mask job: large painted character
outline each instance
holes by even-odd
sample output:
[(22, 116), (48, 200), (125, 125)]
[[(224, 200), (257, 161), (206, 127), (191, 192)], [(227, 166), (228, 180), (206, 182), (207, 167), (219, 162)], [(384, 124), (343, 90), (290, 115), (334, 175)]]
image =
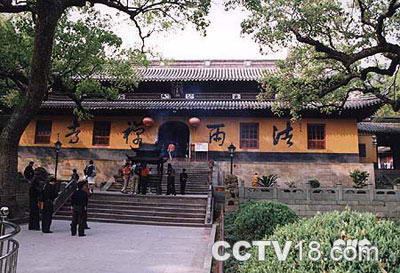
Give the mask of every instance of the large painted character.
[(288, 121), (285, 129), (279, 132), (278, 133), (278, 128), (275, 126), (273, 126), (273, 145), (277, 145), (281, 139), (284, 140), (286, 140), (288, 147), (291, 147), (293, 144), (293, 142), (291, 141), (293, 137), (293, 135), (291, 132), (293, 131), (293, 127), (291, 125), (290, 121)]
[(213, 141), (218, 143), (219, 142), (220, 142), (219, 146), (223, 146), (225, 140), (226, 134), (224, 131), (220, 131), (220, 128), (222, 128), (226, 126), (223, 124), (214, 124), (212, 125), (207, 125), (207, 129), (211, 129), (209, 135), (209, 143), (211, 144)]
[(144, 124), (140, 122), (132, 121), (134, 122), (128, 122), (128, 128), (123, 131), (123, 137), (125, 140), (127, 145), (128, 143), (128, 139), (132, 132), (136, 134), (136, 139), (135, 137), (132, 141), (133, 144), (139, 145), (142, 143), (142, 139), (141, 136), (144, 132), (145, 131)]
[(75, 144), (79, 142), (79, 135), (81, 131), (81, 130), (78, 129), (80, 126), (79, 122), (75, 119), (74, 118), (71, 125), (67, 127), (71, 132), (68, 133), (64, 136), (67, 138), (72, 137), (69, 141), (70, 144)]

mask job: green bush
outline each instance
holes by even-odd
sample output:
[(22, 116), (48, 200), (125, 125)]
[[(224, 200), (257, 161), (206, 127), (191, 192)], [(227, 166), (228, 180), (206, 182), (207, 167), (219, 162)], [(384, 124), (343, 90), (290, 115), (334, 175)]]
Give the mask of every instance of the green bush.
[(274, 202), (262, 201), (251, 201), (241, 206), (236, 216), (234, 223), (236, 236), (241, 240), (245, 240), (249, 241), (262, 239), (267, 235), (271, 235), (278, 226), (283, 225), (297, 221), (298, 217), (294, 211), (284, 204)]
[[(265, 261), (258, 261), (258, 253), (257, 248), (253, 247), (251, 251), (252, 257), (246, 262), (241, 265), (238, 272), (245, 273), (273, 272), (276, 273), (301, 273), (310, 272), (321, 273), (325, 272), (340, 273), (400, 273), (400, 226), (391, 221), (385, 220), (380, 220), (375, 216), (369, 213), (361, 213), (346, 211), (341, 213), (337, 212), (323, 214), (319, 214), (312, 218), (300, 220), (299, 222), (287, 225), (277, 229), (272, 236), (266, 236), (265, 239), (280, 242), (282, 249), (286, 241), (292, 241), (293, 243), (287, 258), (284, 262), (278, 260), (272, 247), (266, 247), (266, 255)], [(339, 239), (346, 240), (350, 239), (354, 240), (368, 239), (372, 245), (378, 247), (379, 261), (371, 260), (372, 261), (360, 260), (348, 261), (342, 260), (338, 262), (329, 258), (329, 254), (332, 248), (333, 242)], [(309, 250), (308, 245), (312, 240), (321, 243), (320, 249), (322, 254), (322, 258), (316, 261), (312, 261), (308, 258)], [(293, 247), (296, 243), (303, 241), (303, 259), (299, 259), (299, 250)]]
[(308, 181), (308, 182), (312, 189), (313, 188), (319, 188), (320, 186), (320, 182), (316, 179), (312, 179)]
[(394, 179), (392, 183), (394, 185), (400, 186), (400, 177), (398, 177)]
[(368, 176), (369, 178), (369, 173), (366, 171), (362, 171), (358, 169), (357, 169), (350, 172), (350, 176), (353, 180), (354, 186), (354, 188), (364, 188), (366, 185), (367, 187)]

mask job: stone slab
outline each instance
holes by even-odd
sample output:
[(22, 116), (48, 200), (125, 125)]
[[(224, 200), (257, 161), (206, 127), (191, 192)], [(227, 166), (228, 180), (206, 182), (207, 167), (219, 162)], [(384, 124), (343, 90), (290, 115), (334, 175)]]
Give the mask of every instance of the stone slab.
[(207, 255), (211, 229), (205, 228), (169, 227), (99, 223), (89, 223), (91, 229), (87, 231), (87, 237), (72, 237), (69, 232), (69, 221), (54, 221), (52, 226), (53, 234), (44, 234), (38, 231), (28, 231), (26, 225), (22, 226), (22, 232), (15, 237), (20, 243), (20, 249), (18, 263), (18, 273), (69, 273), (73, 272), (86, 273), (187, 273), (204, 273), (204, 260)]

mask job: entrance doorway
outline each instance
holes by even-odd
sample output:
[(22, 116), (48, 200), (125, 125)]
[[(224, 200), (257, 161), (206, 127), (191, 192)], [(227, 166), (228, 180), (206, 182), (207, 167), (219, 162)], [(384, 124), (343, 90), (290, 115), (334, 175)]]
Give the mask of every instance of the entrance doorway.
[(167, 148), (170, 143), (173, 143), (176, 147), (175, 153), (175, 157), (185, 157), (188, 155), (189, 139), (190, 134), (189, 127), (185, 123), (177, 121), (169, 121), (160, 126), (158, 134), (158, 143), (161, 148), (162, 153), (163, 157), (167, 155)]

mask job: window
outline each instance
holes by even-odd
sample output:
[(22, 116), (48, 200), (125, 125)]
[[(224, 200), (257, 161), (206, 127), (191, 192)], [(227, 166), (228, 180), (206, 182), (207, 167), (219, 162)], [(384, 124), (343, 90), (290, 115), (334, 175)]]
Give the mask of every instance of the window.
[(94, 123), (93, 136), (93, 145), (109, 145), (110, 136), (111, 126), (111, 122), (109, 121), (95, 121)]
[(39, 120), (36, 122), (35, 139), (35, 144), (49, 144), (50, 142), (52, 127), (52, 121), (46, 120)]
[(366, 157), (366, 144), (359, 144), (359, 157)]
[(240, 126), (240, 148), (250, 148), (257, 149), (259, 146), (259, 124), (257, 123), (241, 123)]
[(308, 149), (325, 149), (326, 144), (325, 131), (325, 125), (323, 124), (308, 124)]

